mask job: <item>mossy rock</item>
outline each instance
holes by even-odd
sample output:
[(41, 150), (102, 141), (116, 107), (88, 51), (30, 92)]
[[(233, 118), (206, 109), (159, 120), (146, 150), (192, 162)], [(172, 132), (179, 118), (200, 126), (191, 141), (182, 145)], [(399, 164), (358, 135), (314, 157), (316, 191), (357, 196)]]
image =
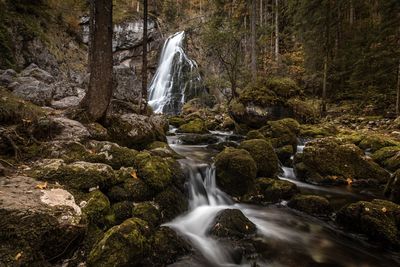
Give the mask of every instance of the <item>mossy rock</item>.
[(245, 202), (257, 204), (270, 203), (274, 203), (278, 202), (282, 200), (287, 200), (289, 199), (299, 192), (298, 188), (295, 184), (288, 181), (281, 180), (277, 179), (265, 178), (258, 178), (254, 187), (248, 194), (244, 196), (242, 200)]
[(317, 216), (327, 216), (332, 213), (333, 210), (328, 200), (325, 198), (321, 196), (311, 195), (297, 195), (291, 199), (288, 203), (288, 206), (292, 208), (306, 213), (310, 215)]
[(391, 177), (386, 186), (384, 192), (385, 196), (395, 203), (400, 204), (400, 169), (398, 169)]
[(349, 181), (358, 180), (368, 180), (375, 181), (382, 184), (387, 182), (389, 178), (389, 173), (382, 168), (377, 164), (365, 156), (362, 150), (353, 144), (343, 144), (339, 139), (331, 138), (322, 138), (308, 142), (305, 147), (302, 154), (296, 154), (294, 158), (294, 168), (298, 178), (311, 183), (332, 185), (339, 184), (348, 184)]
[(256, 130), (252, 130), (248, 132), (246, 136), (246, 140), (257, 139), (265, 139), (265, 137), (260, 131)]
[(256, 177), (257, 171), (257, 167), (256, 163), (247, 150), (241, 149), (231, 148), (226, 148), (216, 156), (215, 162), (216, 170), (216, 175), (217, 183), (223, 191), (233, 196), (240, 196), (245, 194), (253, 185)]
[(294, 98), (290, 98), (287, 103), (291, 108), (293, 110), (293, 114), (294, 118), (302, 122), (303, 123), (315, 123), (319, 121), (320, 115), (320, 102), (319, 102), (312, 100), (303, 100), (299, 98), (295, 97)]
[(288, 97), (295, 96), (301, 94), (301, 91), (299, 87), (296, 82), (292, 79), (288, 77), (272, 77), (266, 81), (266, 86), (271, 90), (281, 97)]
[(336, 222), (347, 229), (364, 234), (371, 239), (382, 243), (389, 246), (398, 248), (400, 244), (400, 234), (399, 230), (400, 220), (400, 206), (392, 202), (378, 199), (375, 199), (370, 202), (364, 201), (353, 203), (343, 208), (337, 213)]
[(150, 143), (147, 147), (146, 149), (150, 150), (160, 148), (167, 148), (169, 147), (167, 143), (165, 142), (157, 141), (153, 141), (155, 142)]
[(373, 160), (377, 162), (382, 166), (387, 169), (391, 171), (395, 171), (400, 168), (400, 146), (388, 146), (390, 147), (385, 147), (380, 149), (374, 153), (372, 155)]
[(168, 120), (170, 125), (171, 125), (178, 128), (179, 127), (186, 123), (186, 120), (184, 118), (177, 116), (173, 117), (170, 117)]
[(274, 105), (278, 100), (278, 95), (272, 90), (266, 86), (266, 84), (259, 83), (255, 82), (256, 83), (253, 82), (248, 85), (241, 93), (239, 99), (240, 103), (247, 104), (251, 103), (263, 107)]
[(277, 156), (270, 142), (263, 139), (253, 139), (251, 140), (243, 141), (238, 148), (248, 151), (256, 163), (257, 169), (257, 176), (268, 177), (276, 177), (280, 169), (279, 166), (279, 161)]
[(183, 133), (202, 134), (208, 133), (205, 123), (202, 119), (198, 118), (193, 120), (192, 120), (182, 125), (178, 128), (178, 132)]
[(257, 229), (256, 225), (249, 220), (240, 210), (236, 209), (226, 209), (219, 212), (216, 217), (212, 227), (209, 231), (211, 235), (219, 237), (232, 238), (243, 238), (247, 236), (255, 234)]
[(179, 140), (181, 140), (182, 144), (187, 145), (205, 145), (217, 143), (220, 140), (215, 135), (209, 134), (187, 134), (179, 137)]
[(107, 129), (100, 124), (98, 123), (87, 123), (89, 124), (85, 124), (85, 126), (89, 132), (91, 137), (95, 140), (104, 141), (108, 140), (109, 138), (108, 132)]
[(298, 142), (297, 138), (297, 134), (300, 130), (300, 126), (299, 126), (298, 122), (292, 119), (283, 119), (276, 121), (269, 121), (266, 126), (259, 129), (259, 132), (268, 139), (270, 140), (274, 148), (281, 147), (287, 145), (292, 145), (295, 150)]
[(147, 223), (140, 219), (136, 218), (132, 218), (125, 221), (121, 224), (113, 227), (106, 232), (103, 237), (94, 247), (90, 253), (87, 262), (88, 266), (104, 267), (117, 266), (136, 266), (144, 259), (149, 251), (150, 245), (150, 231)]
[(292, 145), (285, 145), (287, 146), (280, 147), (275, 150), (277, 151), (275, 151), (279, 159), (282, 163), (282, 164), (286, 166), (289, 165), (286, 163), (290, 162), (291, 157), (295, 154), (295, 152)]
[(151, 155), (147, 152), (141, 152), (135, 157), (135, 161), (138, 167), (138, 174), (139, 178), (143, 180), (149, 187), (157, 192), (159, 192), (166, 188), (166, 187), (172, 183), (172, 172), (169, 163), (164, 159), (160, 157)]
[(126, 179), (123, 183), (115, 185), (108, 190), (107, 193), (111, 201), (115, 202), (128, 201), (132, 201), (139, 202), (144, 201), (151, 200), (154, 196), (153, 190), (145, 183), (142, 180), (131, 177), (131, 179)]
[(172, 186), (166, 189), (157, 195), (154, 200), (157, 204), (159, 208), (159, 212), (161, 213), (161, 222), (167, 222), (173, 219), (184, 212), (188, 210), (188, 201), (186, 196), (179, 190), (176, 187)]
[(116, 224), (120, 224), (127, 219), (131, 218), (132, 216), (132, 214), (133, 202), (127, 201), (121, 201), (123, 202), (118, 202), (111, 205), (111, 210), (115, 217), (115, 220)]
[(147, 201), (147, 202), (136, 203), (133, 208), (132, 211), (132, 215), (145, 221), (151, 226), (153, 227), (157, 227), (159, 225), (161, 216), (160, 212), (152, 202)]
[(375, 135), (365, 135), (364, 137), (358, 145), (361, 148), (365, 150), (370, 150), (371, 152), (375, 152), (385, 147), (400, 146), (400, 142), (398, 142), (386, 136), (377, 134)]
[(338, 131), (334, 125), (325, 124), (323, 125), (301, 125), (300, 130), (299, 136), (303, 138), (319, 138), (331, 136), (335, 135), (339, 132)]
[(102, 227), (105, 225), (105, 221), (104, 217), (108, 214), (110, 213), (110, 202), (108, 198), (99, 190), (95, 190), (95, 191), (90, 192), (87, 197), (86, 204), (83, 208), (82, 210), (83, 214), (85, 214), (89, 222), (98, 226)]

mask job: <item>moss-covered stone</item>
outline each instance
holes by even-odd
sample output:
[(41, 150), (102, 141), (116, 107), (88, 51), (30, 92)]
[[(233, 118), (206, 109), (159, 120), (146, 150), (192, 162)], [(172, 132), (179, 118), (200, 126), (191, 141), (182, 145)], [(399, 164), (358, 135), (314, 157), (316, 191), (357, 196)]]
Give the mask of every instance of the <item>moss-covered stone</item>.
[(154, 200), (157, 204), (159, 206), (159, 210), (161, 214), (161, 222), (167, 222), (173, 219), (184, 212), (188, 210), (188, 201), (186, 196), (179, 190), (175, 186), (171, 186), (157, 195)]
[(265, 139), (265, 137), (260, 131), (256, 130), (252, 130), (247, 133), (246, 138), (247, 140), (256, 139)]
[(155, 141), (151, 143), (147, 146), (148, 151), (149, 150), (160, 148), (167, 148), (169, 147), (167, 143), (165, 142), (157, 141)]
[(149, 202), (143, 202), (135, 204), (132, 210), (132, 214), (133, 216), (141, 219), (147, 222), (150, 226), (155, 227), (159, 225), (161, 216), (159, 211), (155, 206), (153, 203), (148, 201)]
[(279, 166), (279, 161), (277, 156), (275, 153), (271, 143), (263, 139), (253, 139), (251, 140), (243, 141), (238, 148), (248, 151), (256, 163), (257, 169), (257, 176), (268, 177), (276, 177), (280, 169)]
[(373, 180), (379, 183), (386, 183), (390, 175), (377, 164), (365, 156), (362, 150), (352, 144), (343, 144), (340, 140), (333, 138), (323, 138), (308, 142), (305, 147), (302, 154), (296, 154), (294, 159), (295, 165), (295, 172), (299, 178), (311, 183), (322, 184), (347, 184), (351, 181), (356, 180)]
[(376, 135), (365, 135), (363, 139), (361, 141), (358, 146), (366, 151), (367, 149), (373, 152), (377, 151), (385, 147), (399, 146), (400, 142), (398, 142), (386, 136), (382, 135), (374, 134)]
[(301, 125), (300, 130), (299, 136), (303, 138), (318, 138), (336, 135), (338, 131), (334, 125), (326, 124), (322, 125)]
[(372, 154), (372, 158), (382, 166), (387, 169), (391, 171), (395, 171), (400, 168), (400, 146), (388, 146), (390, 147), (385, 147), (380, 149), (374, 153)]
[(131, 179), (126, 179), (123, 183), (116, 185), (112, 187), (107, 191), (107, 195), (109, 196), (110, 200), (114, 202), (127, 201), (133, 201), (138, 202), (150, 200), (155, 195), (149, 186), (140, 179), (134, 179), (132, 176)]
[(287, 200), (289, 199), (299, 192), (299, 191), (296, 185), (290, 182), (276, 179), (266, 178), (258, 178), (254, 187), (248, 194), (244, 196), (242, 200), (245, 202), (258, 204), (269, 203), (274, 203), (278, 202), (282, 200)]
[(400, 243), (400, 235), (399, 231), (400, 219), (400, 206), (392, 202), (378, 199), (376, 199), (370, 202), (362, 201), (351, 204), (343, 208), (337, 213), (336, 222), (346, 228), (366, 235), (371, 239), (393, 247), (399, 247)]
[(276, 153), (279, 159), (282, 163), (283, 165), (287, 166), (289, 161), (290, 161), (291, 157), (293, 156), (295, 152), (292, 145), (285, 145), (287, 146), (280, 147), (275, 150)]
[(226, 209), (219, 212), (216, 217), (213, 225), (210, 230), (210, 234), (214, 236), (220, 237), (233, 238), (243, 238), (249, 235), (255, 234), (257, 229), (254, 223), (251, 222), (240, 210), (236, 209)]
[(113, 227), (105, 233), (103, 238), (97, 243), (90, 253), (87, 262), (88, 266), (104, 267), (117, 266), (137, 266), (145, 257), (149, 250), (150, 244), (149, 238), (150, 234), (149, 228), (146, 222), (137, 218), (133, 218), (125, 221), (121, 224)]
[(149, 187), (158, 192), (166, 188), (172, 181), (172, 172), (169, 163), (164, 159), (160, 157), (156, 156), (152, 156), (147, 152), (140, 152), (135, 159), (138, 169), (138, 175)]
[(107, 129), (100, 124), (98, 123), (88, 123), (90, 124), (85, 124), (85, 126), (89, 132), (92, 138), (96, 140), (103, 141), (108, 140), (109, 138), (108, 132)]
[(385, 188), (384, 194), (392, 201), (398, 204), (400, 204), (400, 169), (398, 169), (391, 177), (388, 182)]
[(86, 204), (82, 210), (82, 212), (86, 215), (88, 220), (92, 223), (96, 224), (99, 222), (104, 222), (104, 218), (103, 218), (110, 210), (110, 202), (108, 198), (99, 190), (96, 190), (89, 193), (86, 202)]
[(132, 217), (132, 213), (133, 203), (129, 201), (121, 201), (123, 202), (118, 202), (111, 205), (111, 210), (115, 217), (115, 222), (116, 224), (120, 224), (127, 219), (128, 219)]
[(173, 117), (170, 117), (168, 120), (170, 125), (174, 126), (175, 127), (179, 127), (186, 123), (185, 119), (181, 117), (177, 116)]
[(198, 118), (193, 120), (192, 120), (182, 125), (178, 128), (178, 132), (185, 133), (201, 134), (208, 133), (205, 123), (202, 119)]
[(226, 148), (216, 156), (215, 164), (216, 168), (216, 175), (217, 183), (223, 191), (234, 196), (240, 196), (244, 194), (253, 186), (254, 182), (257, 172), (257, 166), (254, 160), (251, 156), (249, 152), (243, 149), (237, 149), (228, 147)]
[(203, 145), (216, 143), (220, 140), (215, 135), (209, 134), (186, 134), (188, 135), (183, 135), (178, 138), (182, 141), (182, 144), (187, 145)]
[(288, 206), (292, 208), (306, 213), (310, 215), (319, 216), (327, 216), (333, 211), (328, 199), (325, 198), (321, 196), (311, 195), (298, 195), (294, 197), (288, 202)]
[(269, 121), (266, 126), (259, 129), (260, 133), (270, 140), (274, 148), (282, 147), (286, 145), (292, 145), (295, 150), (298, 142), (296, 134), (299, 132), (299, 126), (298, 122), (292, 119), (283, 119), (276, 121)]
[(313, 100), (303, 100), (299, 98), (295, 97), (294, 98), (290, 98), (287, 102), (293, 111), (293, 114), (294, 118), (304, 123), (315, 123), (319, 120), (320, 114), (320, 102)]

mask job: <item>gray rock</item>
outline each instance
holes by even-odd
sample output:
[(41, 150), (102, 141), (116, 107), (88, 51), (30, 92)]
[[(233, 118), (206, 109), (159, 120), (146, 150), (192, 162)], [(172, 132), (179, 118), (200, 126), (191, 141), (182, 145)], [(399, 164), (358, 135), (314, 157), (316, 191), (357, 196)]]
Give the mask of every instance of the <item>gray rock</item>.
[(56, 136), (55, 136), (54, 140), (62, 140), (69, 141), (67, 140), (76, 141), (80, 141), (86, 139), (90, 137), (90, 133), (84, 125), (77, 121), (62, 117), (55, 117), (57, 118), (53, 118), (53, 121), (60, 125), (62, 129), (61, 133)]
[(139, 98), (140, 94), (141, 86), (141, 82), (136, 75), (133, 69), (129, 67), (119, 66), (114, 67), (114, 76), (116, 81), (113, 93), (113, 97), (116, 99), (121, 100), (134, 102)]
[(17, 74), (16, 73), (13, 69), (8, 69), (4, 71), (3, 71), (0, 76), (0, 85), (8, 86), (9, 84), (13, 82), (16, 77)]
[(38, 80), (48, 84), (53, 83), (55, 80), (53, 76), (49, 73), (46, 71), (39, 68), (36, 64), (33, 63), (30, 65), (20, 73), (20, 76), (25, 77), (32, 77)]
[(82, 99), (82, 97), (74, 96), (69, 96), (62, 99), (55, 101), (53, 100), (51, 103), (51, 107), (55, 108), (56, 109), (64, 109), (72, 107), (78, 106), (80, 102)]
[[(38, 105), (46, 105), (50, 103), (53, 94), (54, 88), (51, 86), (42, 82), (29, 77), (24, 83), (17, 82), (12, 84), (9, 88), (11, 87), (13, 94), (24, 99), (24, 100), (28, 100)], [(20, 81), (20, 78), (16, 79)]]

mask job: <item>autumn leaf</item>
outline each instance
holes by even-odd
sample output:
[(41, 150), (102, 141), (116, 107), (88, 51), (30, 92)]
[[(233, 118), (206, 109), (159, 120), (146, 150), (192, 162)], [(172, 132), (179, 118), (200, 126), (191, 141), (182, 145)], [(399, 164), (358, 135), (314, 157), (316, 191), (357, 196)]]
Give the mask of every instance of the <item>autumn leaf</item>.
[(371, 210), (367, 207), (365, 207), (365, 211), (369, 212), (367, 211)]
[(348, 185), (351, 185), (353, 182), (351, 178), (347, 178), (347, 181)]
[(42, 190), (47, 188), (47, 182), (44, 182), (46, 183), (36, 185), (36, 187), (34, 188)]
[(134, 170), (129, 174), (135, 179), (139, 179), (137, 176), (136, 170)]
[(17, 261), (22, 257), (22, 253), (24, 252), (20, 252), (15, 256), (14, 260), (15, 258), (15, 261)]
[(382, 210), (382, 212), (386, 213), (387, 211), (386, 207), (383, 207)]

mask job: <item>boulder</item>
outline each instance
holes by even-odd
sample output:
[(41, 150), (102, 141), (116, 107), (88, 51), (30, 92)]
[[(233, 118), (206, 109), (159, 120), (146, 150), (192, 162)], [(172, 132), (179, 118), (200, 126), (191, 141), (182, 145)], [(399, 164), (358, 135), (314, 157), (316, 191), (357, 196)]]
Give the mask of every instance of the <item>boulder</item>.
[(390, 176), (388, 172), (383, 169), (369, 158), (365, 156), (362, 150), (353, 144), (343, 144), (338, 139), (332, 138), (322, 138), (308, 142), (304, 148), (303, 153), (295, 155), (294, 162), (294, 169), (298, 178), (311, 183), (332, 185), (337, 184), (347, 184), (355, 180), (371, 180), (382, 184), (387, 182)]
[(255, 185), (250, 192), (243, 197), (242, 201), (249, 203), (261, 204), (266, 203), (275, 203), (283, 200), (287, 200), (294, 196), (295, 194), (299, 193), (299, 190), (295, 184), (288, 181), (281, 180), (268, 178), (257, 178)]
[(133, 206), (133, 202), (127, 201), (123, 201), (112, 204), (111, 208), (112, 212), (112, 213), (115, 217), (115, 222), (116, 224), (120, 224), (127, 219), (131, 218), (133, 214), (132, 211)]
[(240, 210), (236, 209), (226, 209), (219, 212), (216, 217), (213, 225), (210, 230), (210, 234), (214, 236), (220, 237), (233, 238), (243, 238), (247, 236), (255, 234), (257, 229), (254, 223), (251, 222)]
[(0, 229), (1, 242), (0, 247), (0, 262), (5, 266), (46, 266), (51, 265), (49, 261), (61, 260), (70, 256), (79, 241), (84, 237), (86, 229), (86, 225), (80, 224), (81, 216), (81, 209), (75, 202), (74, 198), (68, 191), (59, 188), (55, 185), (50, 183), (46, 184), (29, 177), (19, 176), (12, 177), (2, 177), (0, 184), (0, 214), (1, 218)]
[(17, 96), (25, 100), (31, 101), (32, 103), (43, 106), (49, 105), (52, 99), (54, 88), (50, 85), (31, 77), (27, 78), (23, 77), (18, 77), (15, 82), (9, 85), (9, 89), (11, 89), (12, 93)]
[(400, 244), (400, 234), (399, 230), (400, 222), (400, 206), (392, 202), (378, 199), (375, 199), (370, 202), (366, 201), (360, 201), (349, 205), (343, 208), (337, 213), (336, 222), (345, 228), (350, 230), (364, 234), (371, 239), (392, 247), (398, 247)]
[(145, 202), (137, 203), (135, 204), (132, 210), (132, 214), (133, 216), (141, 219), (147, 222), (149, 226), (156, 227), (160, 224), (161, 215), (154, 203), (147, 201), (149, 202)]
[(99, 226), (100, 228), (104, 228), (107, 223), (105, 218), (111, 211), (110, 206), (110, 202), (106, 195), (105, 195), (99, 190), (94, 190), (87, 195), (85, 199), (85, 204), (82, 210), (83, 214), (85, 215), (88, 222), (95, 225)]
[(87, 262), (88, 266), (104, 267), (115, 266), (137, 266), (145, 257), (149, 250), (150, 242), (149, 238), (151, 234), (147, 223), (140, 219), (136, 218), (132, 218), (125, 221), (121, 224), (113, 227), (106, 232), (103, 237), (94, 247), (90, 253)]
[(380, 149), (372, 154), (372, 156), (373, 160), (380, 164), (382, 166), (390, 171), (395, 171), (400, 168), (400, 146), (389, 146)]
[(38, 80), (47, 84), (50, 84), (54, 82), (56, 80), (55, 79), (51, 74), (46, 71), (39, 68), (36, 64), (32, 63), (19, 74), (22, 77), (32, 77)]
[(178, 128), (178, 132), (183, 133), (199, 134), (203, 134), (208, 133), (205, 123), (202, 119), (198, 118), (193, 120), (192, 120), (182, 125)]
[(298, 122), (293, 119), (288, 118), (276, 121), (270, 121), (263, 127), (259, 129), (259, 132), (266, 138), (270, 140), (274, 148), (278, 148), (284, 146), (291, 145), (295, 151), (298, 143), (297, 136), (300, 130), (300, 126)]
[(219, 140), (219, 138), (214, 135), (210, 134), (188, 134), (180, 136), (179, 135), (179, 140), (181, 140), (182, 144), (187, 145), (204, 145), (217, 143)]
[(395, 203), (400, 204), (400, 169), (398, 169), (391, 177), (386, 185), (384, 193), (386, 197), (387, 197), (392, 201)]
[(0, 74), (0, 86), (4, 86), (6, 87), (13, 82), (17, 75), (17, 73), (12, 69), (8, 69), (1, 73)]
[(366, 150), (368, 150), (372, 152), (375, 152), (383, 148), (388, 147), (400, 146), (400, 142), (395, 141), (388, 137), (383, 135), (375, 134), (371, 134), (363, 136), (362, 135), (362, 140), (360, 141), (358, 145), (361, 149)]
[(278, 157), (275, 153), (271, 143), (263, 139), (254, 139), (250, 140), (244, 141), (237, 148), (247, 150), (256, 163), (257, 169), (257, 177), (276, 177), (280, 170)]
[(216, 172), (216, 178), (218, 186), (224, 191), (229, 194), (233, 196), (240, 196), (245, 194), (253, 185), (256, 177), (257, 171), (257, 166), (255, 161), (251, 156), (249, 152), (243, 149), (239, 149), (227, 147), (221, 152), (217, 155), (215, 160)]
[(154, 200), (158, 206), (161, 214), (161, 222), (164, 223), (169, 221), (188, 210), (188, 201), (186, 196), (179, 190), (174, 186), (170, 186), (157, 195)]
[(119, 184), (113, 186), (107, 190), (107, 194), (111, 201), (115, 202), (126, 201), (133, 201), (137, 202), (151, 200), (154, 196), (153, 190), (151, 190), (149, 186), (140, 179), (128, 179), (123, 182)]
[(114, 66), (113, 70), (114, 78), (118, 82), (114, 83), (113, 98), (120, 100), (131, 102), (137, 102), (140, 96), (141, 92), (141, 82), (136, 75), (134, 69), (128, 66), (118, 65), (120, 66)]
[(173, 116), (175, 117), (170, 117), (168, 120), (170, 125), (174, 126), (175, 127), (179, 127), (187, 122), (186, 121), (183, 117), (177, 116)]
[(331, 214), (333, 210), (329, 202), (325, 197), (313, 195), (298, 195), (294, 197), (287, 203), (289, 207), (306, 213), (310, 215), (319, 216), (327, 216)]

